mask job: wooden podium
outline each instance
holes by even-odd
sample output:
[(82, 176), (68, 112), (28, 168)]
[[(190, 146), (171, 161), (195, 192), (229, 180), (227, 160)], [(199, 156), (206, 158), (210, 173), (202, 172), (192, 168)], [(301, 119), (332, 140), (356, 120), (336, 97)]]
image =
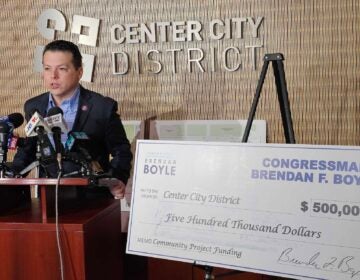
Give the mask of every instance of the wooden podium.
[[(121, 233), (121, 227), (120, 204), (118, 200), (108, 199), (84, 199), (80, 200), (66, 201), (59, 206), (60, 241), (63, 255), (65, 280), (92, 280), (103, 279), (115, 280), (123, 279), (123, 245)], [(30, 203), (15, 208), (0, 214), (0, 280), (57, 280), (61, 278), (55, 227), (55, 217), (48, 215), (48, 208), (46, 200), (46, 188), (54, 188), (57, 179), (24, 179), (0, 178), (0, 186), (10, 186), (39, 185), (41, 190), (40, 199), (33, 199)], [(79, 178), (60, 179), (60, 189), (75, 185), (85, 187), (89, 184), (87, 179)], [(2, 199), (7, 199), (0, 197), (0, 204)]]

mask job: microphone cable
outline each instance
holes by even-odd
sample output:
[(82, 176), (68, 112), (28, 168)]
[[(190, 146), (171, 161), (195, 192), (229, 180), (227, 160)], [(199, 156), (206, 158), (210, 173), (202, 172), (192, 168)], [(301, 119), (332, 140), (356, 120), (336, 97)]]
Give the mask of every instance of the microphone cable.
[(57, 245), (59, 260), (60, 266), (61, 280), (65, 280), (64, 275), (63, 255), (62, 252), (60, 236), (59, 218), (58, 199), (58, 193), (60, 182), (62, 172), (60, 169), (58, 173), (57, 182), (55, 188), (55, 215), (56, 235)]

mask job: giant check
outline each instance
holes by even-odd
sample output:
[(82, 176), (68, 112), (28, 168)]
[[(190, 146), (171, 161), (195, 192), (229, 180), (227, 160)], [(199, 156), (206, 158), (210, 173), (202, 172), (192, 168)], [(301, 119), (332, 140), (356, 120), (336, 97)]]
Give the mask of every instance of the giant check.
[(132, 202), (127, 248), (127, 253), (198, 263), (300, 279), (360, 279), (360, 147), (293, 145), (153, 141), (139, 141), (137, 145)]

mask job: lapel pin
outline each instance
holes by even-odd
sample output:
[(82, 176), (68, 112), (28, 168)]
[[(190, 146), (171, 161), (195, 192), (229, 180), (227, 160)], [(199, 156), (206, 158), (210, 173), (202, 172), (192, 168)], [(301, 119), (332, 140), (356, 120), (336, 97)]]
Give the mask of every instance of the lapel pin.
[(88, 106), (87, 105), (83, 105), (81, 108), (82, 111), (87, 111), (88, 110)]

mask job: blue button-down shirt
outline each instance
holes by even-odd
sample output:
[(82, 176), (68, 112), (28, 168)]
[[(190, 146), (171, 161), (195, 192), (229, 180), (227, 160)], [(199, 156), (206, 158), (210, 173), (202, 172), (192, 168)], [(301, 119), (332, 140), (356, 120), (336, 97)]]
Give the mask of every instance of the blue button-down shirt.
[[(70, 98), (63, 101), (60, 106), (63, 112), (63, 117), (67, 125), (69, 131), (72, 130), (75, 120), (76, 115), (78, 108), (80, 92), (80, 87), (77, 87), (77, 88), (74, 93)], [(55, 102), (51, 94), (49, 94), (49, 99), (47, 109), (48, 112), (50, 108), (56, 106)], [(62, 133), (61, 138), (61, 139), (64, 146), (68, 136), (66, 133)]]

